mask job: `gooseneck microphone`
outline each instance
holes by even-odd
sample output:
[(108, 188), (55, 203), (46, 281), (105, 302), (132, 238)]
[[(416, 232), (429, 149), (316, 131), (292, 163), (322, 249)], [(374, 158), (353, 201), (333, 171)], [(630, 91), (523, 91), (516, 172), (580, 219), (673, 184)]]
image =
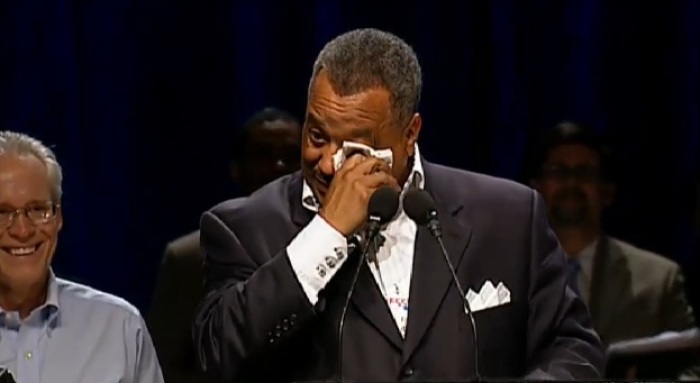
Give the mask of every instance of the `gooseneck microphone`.
[(368, 203), (368, 211), (367, 234), (361, 256), (357, 263), (348, 293), (343, 306), (338, 331), (338, 353), (337, 372), (338, 378), (342, 383), (343, 377), (343, 340), (345, 320), (350, 301), (358, 279), (361, 268), (374, 241), (379, 232), (382, 225), (389, 222), (395, 215), (399, 207), (399, 192), (387, 186), (377, 189), (372, 195)]
[(474, 355), (475, 377), (477, 382), (481, 381), (479, 365), (477, 326), (468, 300), (458, 278), (453, 264), (450, 259), (442, 238), (442, 232), (439, 221), (435, 201), (427, 191), (416, 188), (411, 188), (406, 193), (403, 200), (403, 208), (409, 218), (416, 222), (419, 226), (426, 226), (439, 245), (442, 254), (451, 274), (455, 286), (461, 298), (469, 320), (474, 340), (473, 351)]

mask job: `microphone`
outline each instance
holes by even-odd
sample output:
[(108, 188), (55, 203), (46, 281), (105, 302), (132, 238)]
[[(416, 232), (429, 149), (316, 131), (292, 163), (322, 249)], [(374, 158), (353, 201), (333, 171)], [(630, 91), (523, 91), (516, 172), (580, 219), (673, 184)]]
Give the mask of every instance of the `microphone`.
[(0, 383), (16, 383), (16, 381), (12, 373), (6, 367), (2, 366), (0, 366)]
[(367, 230), (368, 234), (365, 241), (361, 256), (357, 263), (353, 278), (343, 306), (338, 329), (339, 348), (338, 351), (337, 374), (340, 381), (342, 382), (343, 362), (343, 340), (345, 320), (347, 312), (354, 289), (358, 279), (361, 268), (374, 241), (379, 232), (382, 225), (390, 221), (395, 215), (399, 207), (399, 192), (387, 186), (384, 186), (374, 191), (368, 203), (368, 215)]
[(436, 239), (449, 270), (455, 286), (463, 302), (464, 308), (468, 317), (474, 340), (474, 345), (473, 349), (474, 355), (475, 375), (477, 383), (481, 381), (479, 366), (477, 326), (469, 303), (463, 290), (444, 244), (435, 201), (428, 192), (417, 188), (411, 188), (405, 194), (403, 201), (403, 207), (408, 217), (421, 226), (426, 226), (432, 236)]

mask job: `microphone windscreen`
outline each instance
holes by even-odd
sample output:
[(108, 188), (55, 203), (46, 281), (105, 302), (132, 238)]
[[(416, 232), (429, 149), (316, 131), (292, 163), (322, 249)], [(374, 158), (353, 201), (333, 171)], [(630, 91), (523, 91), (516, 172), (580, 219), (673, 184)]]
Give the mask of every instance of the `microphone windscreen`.
[(399, 206), (399, 192), (387, 186), (378, 189), (371, 195), (368, 205), (368, 215), (377, 217), (382, 224), (390, 221), (397, 213)]
[(427, 191), (416, 188), (411, 188), (406, 193), (403, 200), (403, 208), (409, 218), (416, 222), (419, 225), (427, 225), (436, 211), (436, 205), (434, 200)]

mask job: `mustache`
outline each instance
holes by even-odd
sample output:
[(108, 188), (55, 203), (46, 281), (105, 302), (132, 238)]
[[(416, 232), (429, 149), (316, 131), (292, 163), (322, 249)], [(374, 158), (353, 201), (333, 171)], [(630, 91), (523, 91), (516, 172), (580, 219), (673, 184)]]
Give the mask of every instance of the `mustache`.
[(327, 176), (321, 173), (321, 172), (316, 171), (313, 173), (313, 177), (315, 181), (325, 186), (330, 186), (331, 183), (333, 179), (333, 176)]
[(555, 194), (553, 198), (555, 202), (560, 202), (567, 199), (572, 199), (578, 202), (586, 202), (587, 198), (586, 194), (579, 188), (569, 188), (561, 191)]

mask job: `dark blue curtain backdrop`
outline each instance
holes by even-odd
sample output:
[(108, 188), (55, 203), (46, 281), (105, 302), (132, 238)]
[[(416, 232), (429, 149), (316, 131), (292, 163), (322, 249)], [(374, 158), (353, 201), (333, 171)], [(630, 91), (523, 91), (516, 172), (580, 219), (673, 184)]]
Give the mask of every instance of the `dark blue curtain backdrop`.
[(420, 143), (425, 156), (436, 162), (510, 178), (518, 178), (526, 146), (534, 134), (562, 119), (578, 120), (610, 135), (618, 145), (620, 169), (618, 204), (609, 217), (610, 233), (674, 258), (690, 269), (696, 265), (691, 227), (692, 177), (698, 172), (700, 111), (700, 1), (692, 0), (667, 2), (553, 1), (466, 1), (444, 2), (369, 1), (19, 0), (1, 0), (0, 5), (0, 123), (3, 128), (28, 132), (53, 145), (65, 170), (65, 225), (55, 263), (58, 272), (120, 295), (146, 310), (165, 241), (196, 228), (200, 211), (235, 194), (225, 174), (229, 133), (249, 114), (265, 105), (278, 105), (302, 116), (311, 66), (320, 47), (337, 34), (358, 27), (378, 27), (399, 34), (415, 47), (423, 64), (425, 85), (421, 109), (425, 123)]

